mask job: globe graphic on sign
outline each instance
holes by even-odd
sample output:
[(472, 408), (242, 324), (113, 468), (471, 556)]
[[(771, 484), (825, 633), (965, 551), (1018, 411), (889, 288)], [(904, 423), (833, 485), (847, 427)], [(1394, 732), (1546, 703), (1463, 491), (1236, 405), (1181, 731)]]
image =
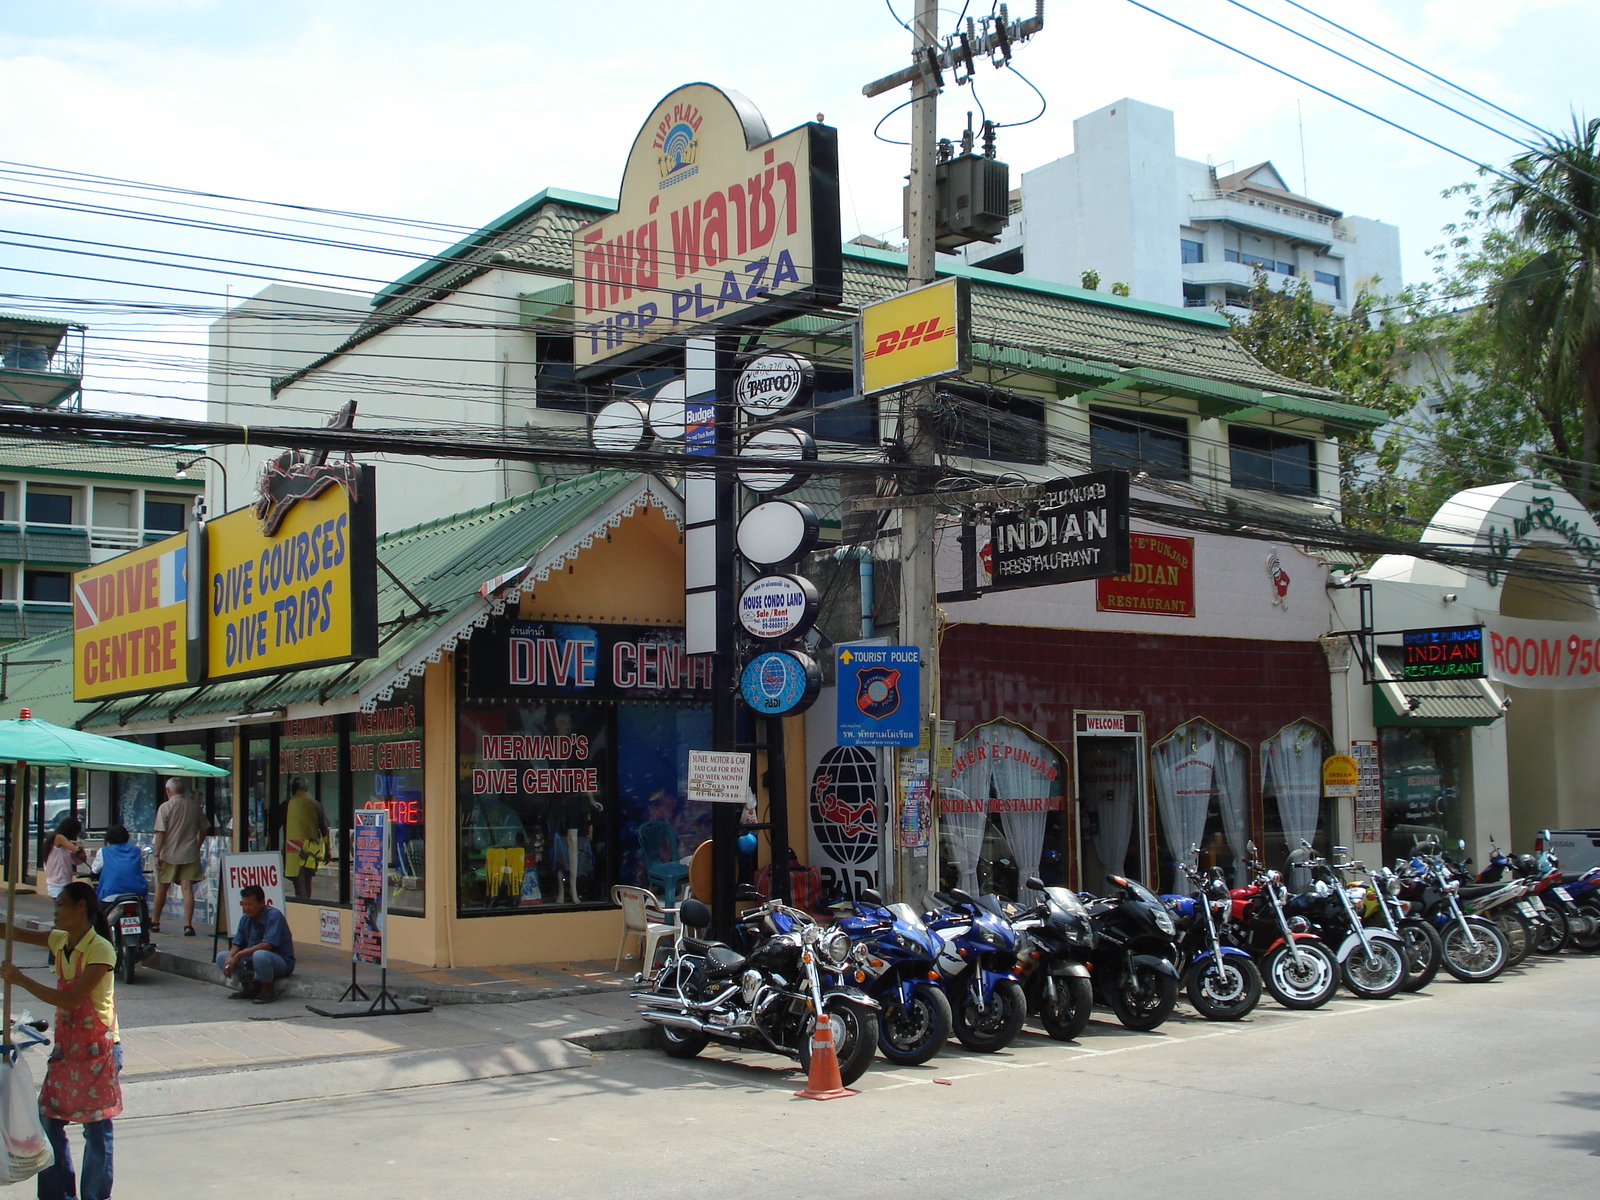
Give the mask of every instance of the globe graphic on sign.
[(838, 863), (860, 864), (867, 862), (876, 855), (879, 844), (877, 767), (874, 751), (858, 746), (836, 746), (824, 754), (812, 779), (809, 804), (810, 818), (816, 840)]

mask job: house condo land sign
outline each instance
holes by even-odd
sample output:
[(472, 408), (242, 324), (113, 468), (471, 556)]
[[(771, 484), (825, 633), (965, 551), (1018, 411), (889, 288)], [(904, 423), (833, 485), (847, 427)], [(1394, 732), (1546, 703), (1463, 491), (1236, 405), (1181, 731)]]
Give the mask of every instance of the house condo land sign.
[(838, 303), (842, 291), (836, 130), (811, 122), (774, 138), (757, 108), (741, 95), (700, 82), (677, 88), (659, 102), (637, 135), (626, 161), (617, 212), (574, 232), (575, 361), (579, 369), (636, 358), (666, 339), (716, 324), (756, 322), (798, 305)]

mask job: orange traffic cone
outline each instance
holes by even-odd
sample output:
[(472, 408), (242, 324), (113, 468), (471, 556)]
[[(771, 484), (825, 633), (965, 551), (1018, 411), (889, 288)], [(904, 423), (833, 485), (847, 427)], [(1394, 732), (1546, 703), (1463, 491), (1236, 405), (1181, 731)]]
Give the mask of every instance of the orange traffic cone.
[(794, 1093), (795, 1097), (822, 1100), (849, 1097), (856, 1093), (843, 1085), (833, 1039), (830, 1017), (826, 1012), (819, 1013), (812, 1037), (807, 1085), (804, 1090)]

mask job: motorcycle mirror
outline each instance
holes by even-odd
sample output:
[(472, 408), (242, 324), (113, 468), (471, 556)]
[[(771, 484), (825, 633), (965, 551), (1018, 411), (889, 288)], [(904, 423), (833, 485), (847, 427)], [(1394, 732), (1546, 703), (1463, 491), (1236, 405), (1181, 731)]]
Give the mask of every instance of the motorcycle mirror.
[(1041, 892), (1045, 890), (1045, 885), (1039, 877), (1035, 876), (1030, 876), (1025, 882), (1027, 887), (1033, 890)]
[(1464, 840), (1458, 838), (1456, 843), (1459, 851), (1464, 851), (1466, 844)]
[(968, 893), (960, 889), (949, 889), (946, 894), (956, 903), (964, 905), (978, 906), (978, 901)]
[(1253, 840), (1247, 840), (1246, 847), (1247, 856), (1254, 860), (1258, 854), (1258, 849)]
[(859, 898), (869, 904), (879, 907), (884, 907), (885, 903), (883, 897), (876, 889), (870, 888), (862, 888), (859, 894)]
[(747, 902), (764, 903), (769, 898), (762, 893), (749, 885), (740, 885), (735, 892), (735, 900), (739, 902)]

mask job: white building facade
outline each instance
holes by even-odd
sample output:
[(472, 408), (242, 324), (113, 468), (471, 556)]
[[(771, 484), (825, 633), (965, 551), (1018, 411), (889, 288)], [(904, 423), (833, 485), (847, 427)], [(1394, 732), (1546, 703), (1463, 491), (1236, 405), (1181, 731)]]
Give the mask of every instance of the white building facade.
[(1173, 112), (1135, 100), (1123, 99), (1074, 121), (1074, 152), (1021, 174), (1021, 188), (1013, 192), (1011, 222), (996, 245), (975, 244), (962, 251), (969, 264), (1076, 286), (1089, 270), (1098, 274), (1102, 290), (1125, 282), (1133, 299), (1203, 308), (1244, 299), (1258, 265), (1277, 283), (1307, 279), (1317, 300), (1343, 312), (1363, 287), (1387, 296), (1401, 287), (1399, 229), (1383, 222), (1355, 216), (1293, 192), (1270, 161), (1229, 172), (1176, 155)]

